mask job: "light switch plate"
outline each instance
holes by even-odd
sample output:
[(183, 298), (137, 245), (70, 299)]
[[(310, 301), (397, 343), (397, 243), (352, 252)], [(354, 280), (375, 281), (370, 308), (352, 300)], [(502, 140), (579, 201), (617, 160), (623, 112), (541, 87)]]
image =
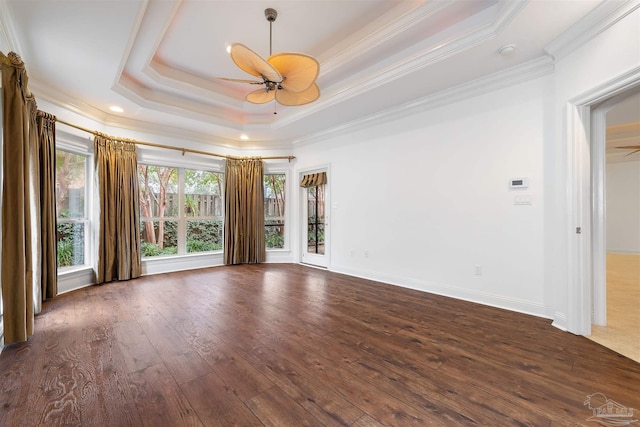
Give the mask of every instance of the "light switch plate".
[(532, 203), (532, 198), (530, 194), (520, 194), (514, 196), (514, 205), (531, 205)]

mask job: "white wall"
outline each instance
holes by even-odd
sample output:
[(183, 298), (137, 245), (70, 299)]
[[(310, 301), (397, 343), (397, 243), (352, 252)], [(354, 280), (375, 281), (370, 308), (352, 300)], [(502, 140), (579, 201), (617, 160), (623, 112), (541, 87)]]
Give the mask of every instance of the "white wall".
[[(445, 294), (553, 318), (555, 326), (566, 328), (569, 309), (569, 251), (577, 237), (569, 233), (576, 225), (568, 219), (572, 208), (568, 196), (572, 177), (568, 176), (568, 143), (567, 110), (571, 100), (640, 66), (640, 12), (637, 8), (621, 19), (608, 22), (601, 31), (557, 59), (553, 75), (385, 124), (295, 149), (299, 169), (325, 163), (331, 165), (330, 186), (332, 198), (331, 269), (437, 293)], [(513, 193), (506, 189), (508, 178), (529, 176), (533, 205), (513, 206)], [(483, 276), (474, 275), (474, 265), (482, 265)]]
[[(544, 316), (543, 273), (543, 241), (542, 152), (544, 133), (544, 111), (550, 78), (541, 79), (374, 127), (295, 150), (299, 168), (330, 162), (331, 221), (331, 270)], [(527, 190), (509, 190), (509, 178), (528, 177), (530, 186)], [(514, 206), (514, 196), (522, 193), (531, 195), (532, 205)], [(475, 265), (481, 266), (482, 275), (475, 275)]]
[(616, 162), (607, 164), (606, 177), (606, 248), (608, 252), (629, 253), (640, 253), (640, 161), (632, 161), (630, 162)]

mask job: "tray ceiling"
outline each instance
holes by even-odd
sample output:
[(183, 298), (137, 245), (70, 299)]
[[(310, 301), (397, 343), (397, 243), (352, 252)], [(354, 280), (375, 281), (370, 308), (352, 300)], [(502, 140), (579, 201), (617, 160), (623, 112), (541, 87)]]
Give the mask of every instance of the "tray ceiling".
[[(12, 49), (18, 52), (26, 63), (32, 90), (37, 96), (113, 126), (238, 147), (276, 148), (290, 146), (314, 135), (388, 111), (506, 69), (543, 60), (553, 62), (544, 48), (600, 3), (595, 0), (567, 1), (467, 0), (446, 1), (384, 0), (335, 1), (167, 0), (91, 1), (81, 0), (0, 0), (2, 18)], [(273, 26), (273, 52), (302, 52), (316, 57), (320, 63), (320, 100), (304, 106), (258, 105), (244, 101), (245, 95), (256, 87), (221, 80), (217, 77), (248, 78), (231, 60), (225, 49), (231, 43), (243, 43), (264, 57), (269, 57), (269, 25), (264, 16), (265, 7), (277, 8), (278, 17)], [(502, 57), (497, 51), (506, 44), (516, 45), (514, 54)], [(111, 105), (121, 106), (125, 111), (119, 115), (108, 110)], [(249, 135), (249, 141), (241, 141), (240, 134)]]

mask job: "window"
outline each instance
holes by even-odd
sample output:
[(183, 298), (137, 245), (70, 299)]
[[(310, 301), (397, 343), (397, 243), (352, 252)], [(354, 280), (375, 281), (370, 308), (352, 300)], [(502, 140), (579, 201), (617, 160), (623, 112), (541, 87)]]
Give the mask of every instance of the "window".
[(166, 255), (173, 255), (178, 253), (177, 231), (178, 221), (178, 169), (169, 167), (142, 165), (138, 166), (140, 201), (141, 233), (141, 253), (143, 257)]
[(88, 264), (87, 256), (88, 248), (89, 225), (86, 201), (88, 200), (87, 193), (86, 180), (88, 163), (87, 156), (59, 149), (56, 152), (56, 198), (57, 220), (57, 255), (58, 265), (60, 269)]
[(185, 169), (185, 194), (184, 211), (186, 218), (186, 251), (191, 253), (222, 250), (223, 240), (223, 215), (224, 209), (222, 197), (223, 191), (223, 183), (222, 174), (213, 172)]
[(150, 257), (222, 250), (223, 213), (224, 209), (222, 204), (223, 174), (215, 172), (150, 165), (138, 165), (140, 198), (141, 224), (141, 251), (143, 257)]
[(325, 254), (325, 232), (324, 228), (325, 224), (325, 184), (318, 185), (307, 187), (307, 219), (308, 223), (307, 234), (307, 252), (317, 254)]
[(271, 249), (284, 248), (285, 214), (285, 194), (286, 174), (264, 174), (264, 192), (265, 214), (265, 240), (267, 249)]

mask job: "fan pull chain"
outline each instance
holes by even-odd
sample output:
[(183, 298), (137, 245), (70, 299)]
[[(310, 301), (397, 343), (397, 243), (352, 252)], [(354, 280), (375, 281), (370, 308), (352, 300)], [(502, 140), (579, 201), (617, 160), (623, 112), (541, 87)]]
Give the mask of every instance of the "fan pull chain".
[(273, 114), (276, 115), (277, 115), (276, 106), (277, 108), (277, 103), (274, 99), (274, 110)]

